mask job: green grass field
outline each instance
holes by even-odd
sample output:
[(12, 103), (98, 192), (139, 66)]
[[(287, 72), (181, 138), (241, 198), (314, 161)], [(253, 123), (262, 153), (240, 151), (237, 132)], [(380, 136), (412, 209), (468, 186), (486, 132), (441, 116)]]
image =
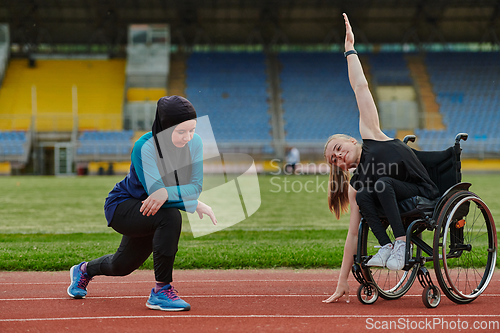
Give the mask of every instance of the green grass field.
[[(260, 209), (249, 218), (223, 231), (194, 239), (185, 218), (175, 268), (248, 268), (297, 267), (312, 268), (320, 267), (335, 268), (340, 267), (348, 222), (347, 214), (337, 221), (327, 208), (326, 195), (327, 176), (259, 176), (262, 202)], [(52, 177), (27, 177), (0, 177), (0, 212), (2, 217), (0, 221), (0, 270), (63, 270), (78, 262), (116, 251), (121, 236), (106, 226), (103, 209), (104, 199), (115, 183), (121, 180), (123, 176), (83, 177), (58, 178)], [(500, 174), (477, 175), (465, 173), (463, 181), (474, 183), (471, 190), (477, 193), (488, 205), (494, 217), (500, 216), (500, 204), (496, 198), (496, 189), (500, 187)], [(143, 268), (152, 269), (152, 260), (148, 259)]]

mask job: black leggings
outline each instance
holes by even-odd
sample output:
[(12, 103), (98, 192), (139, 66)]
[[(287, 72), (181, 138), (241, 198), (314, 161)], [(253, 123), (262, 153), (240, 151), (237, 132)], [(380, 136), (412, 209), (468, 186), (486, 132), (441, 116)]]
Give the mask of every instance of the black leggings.
[(120, 203), (117, 207), (110, 225), (116, 231), (123, 235), (120, 245), (116, 253), (107, 255), (88, 262), (87, 267), (87, 274), (92, 277), (96, 275), (119, 276), (126, 276), (138, 268), (144, 263), (151, 253), (153, 253), (154, 268), (156, 281), (160, 282), (169, 283), (173, 281), (172, 276), (173, 265), (178, 247), (182, 223), (182, 216), (177, 208), (162, 208), (153, 216), (144, 216), (139, 210), (142, 204), (140, 200), (133, 199)]
[(397, 202), (421, 194), (420, 188), (417, 184), (400, 181), (389, 177), (381, 177), (375, 183), (373, 187), (365, 187), (358, 191), (356, 195), (356, 201), (363, 217), (367, 222), (372, 231), (382, 246), (392, 242), (391, 241), (379, 218), (378, 212), (381, 207), (393, 231), (394, 237), (396, 238), (407, 235), (402, 222)]

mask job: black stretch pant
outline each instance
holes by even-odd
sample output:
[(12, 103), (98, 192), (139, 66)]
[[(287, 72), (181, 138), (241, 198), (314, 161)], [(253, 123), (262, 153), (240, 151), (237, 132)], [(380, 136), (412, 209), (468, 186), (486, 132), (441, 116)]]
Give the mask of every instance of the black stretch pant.
[(182, 218), (178, 208), (162, 208), (153, 216), (144, 216), (139, 210), (142, 204), (140, 200), (130, 199), (118, 205), (110, 225), (113, 229), (123, 235), (120, 245), (116, 253), (107, 255), (88, 262), (87, 267), (87, 275), (92, 276), (98, 275), (117, 276), (126, 276), (138, 268), (144, 263), (151, 253), (153, 253), (154, 268), (156, 282), (172, 283), (172, 271), (181, 231)]
[(401, 181), (388, 177), (382, 177), (375, 182), (374, 187), (365, 187), (359, 190), (356, 195), (356, 201), (363, 217), (367, 222), (372, 231), (382, 246), (392, 242), (391, 241), (380, 220), (378, 212), (381, 208), (391, 227), (395, 238), (405, 236), (406, 232), (402, 222), (397, 202), (417, 195), (421, 195), (420, 187), (416, 184)]

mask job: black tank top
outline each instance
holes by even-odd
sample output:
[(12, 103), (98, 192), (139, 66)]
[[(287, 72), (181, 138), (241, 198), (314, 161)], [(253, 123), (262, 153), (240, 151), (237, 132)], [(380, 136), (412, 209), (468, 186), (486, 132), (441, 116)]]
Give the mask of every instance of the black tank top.
[(401, 181), (413, 183), (419, 185), (422, 196), (432, 199), (436, 198), (439, 193), (437, 186), (433, 183), (424, 167), (417, 157), (409, 147), (398, 139), (386, 141), (380, 141), (369, 139), (364, 139), (360, 161), (351, 179), (350, 184), (358, 191), (363, 187), (373, 187), (376, 181), (382, 177), (390, 177)]

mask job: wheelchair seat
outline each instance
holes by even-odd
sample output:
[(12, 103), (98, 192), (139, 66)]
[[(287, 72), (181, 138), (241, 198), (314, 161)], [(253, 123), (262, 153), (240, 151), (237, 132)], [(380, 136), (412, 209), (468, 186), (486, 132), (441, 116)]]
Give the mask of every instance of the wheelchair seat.
[(398, 202), (398, 206), (401, 216), (404, 217), (417, 215), (422, 216), (432, 216), (434, 209), (436, 205), (439, 201), (440, 197), (433, 200), (420, 196), (415, 196)]
[(402, 217), (415, 216), (427, 217), (432, 217), (435, 207), (443, 197), (444, 194), (453, 186), (461, 182), (461, 164), (460, 159), (461, 149), (458, 143), (461, 137), (456, 136), (456, 144), (442, 151), (419, 151), (412, 148), (413, 151), (427, 171), (431, 179), (439, 189), (439, 197), (433, 200), (420, 196), (415, 196), (398, 202), (398, 206)]
[[(420, 196), (415, 196), (398, 202), (398, 207), (403, 224), (406, 229), (412, 221), (416, 219), (424, 219), (427, 217), (432, 217), (436, 206), (440, 201), (441, 197), (431, 200), (427, 198)], [(378, 216), (385, 227), (389, 225), (387, 218), (381, 207), (377, 207)]]
[[(461, 166), (460, 157), (461, 151), (458, 143), (442, 151), (421, 151), (411, 148), (412, 150), (428, 172), (430, 179), (435, 183), (439, 190), (439, 194), (438, 198), (432, 200), (421, 196), (415, 196), (398, 202), (398, 206), (403, 223), (406, 227), (410, 223), (412, 218), (421, 218), (432, 217), (434, 211), (436, 206), (441, 200), (448, 189), (461, 182)], [(386, 221), (386, 216), (380, 207), (378, 214), (384, 224)]]

